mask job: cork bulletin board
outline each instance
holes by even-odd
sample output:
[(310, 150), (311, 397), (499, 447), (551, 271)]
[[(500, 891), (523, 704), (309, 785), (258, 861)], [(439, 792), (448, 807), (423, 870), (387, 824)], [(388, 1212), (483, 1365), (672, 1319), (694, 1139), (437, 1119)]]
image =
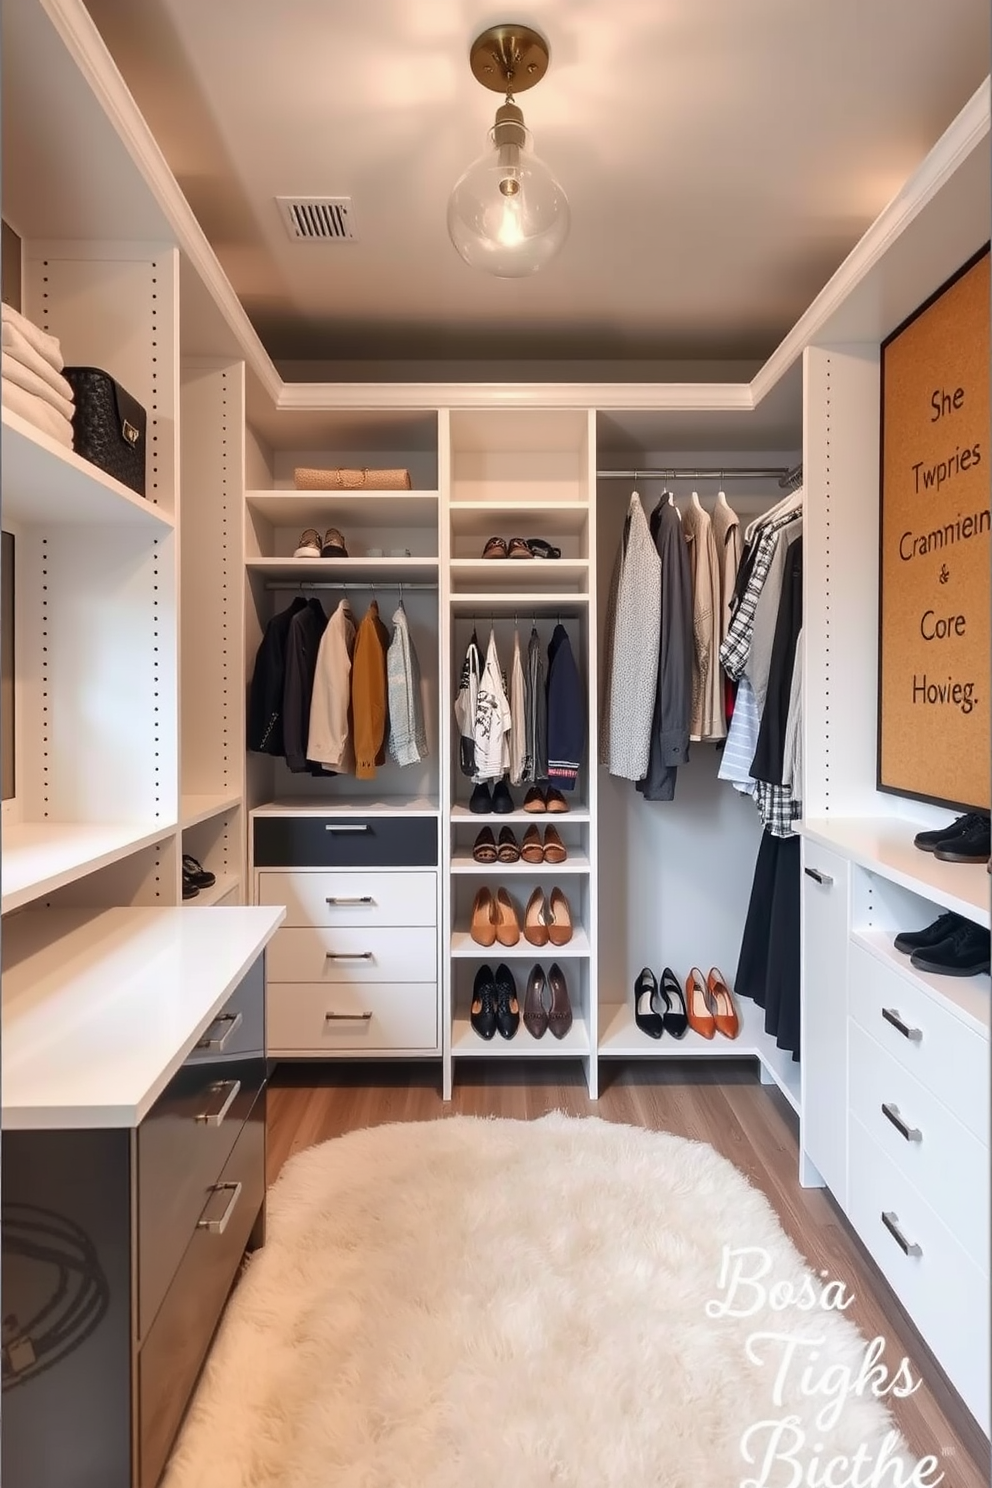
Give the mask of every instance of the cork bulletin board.
[(881, 482), (878, 788), (960, 809), (990, 809), (990, 478), (992, 474), (990, 427), (990, 260), (987, 246), (883, 343), (881, 358)]

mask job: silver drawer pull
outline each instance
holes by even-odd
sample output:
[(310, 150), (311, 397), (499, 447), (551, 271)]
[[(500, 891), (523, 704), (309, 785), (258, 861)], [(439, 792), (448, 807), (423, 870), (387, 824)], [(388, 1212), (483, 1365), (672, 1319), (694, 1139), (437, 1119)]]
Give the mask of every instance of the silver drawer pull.
[(241, 1083), (239, 1079), (234, 1081), (220, 1082), (211, 1087), (214, 1093), (218, 1094), (226, 1089), (229, 1093), (220, 1108), (215, 1112), (205, 1112), (197, 1115), (196, 1121), (214, 1127), (220, 1127), (230, 1110), (241, 1089)]
[(332, 833), (368, 833), (371, 829), (368, 823), (358, 824), (339, 824), (325, 823), (325, 830)]
[(922, 1041), (922, 1030), (910, 1027), (901, 1018), (897, 1010), (882, 1007), (881, 1013), (882, 1018), (893, 1026), (906, 1038), (914, 1042)]
[(371, 1011), (367, 1011), (359, 1013), (349, 1013), (329, 1012), (325, 1013), (325, 1021), (370, 1021), (373, 1015)]
[(881, 1217), (883, 1223), (903, 1251), (908, 1256), (919, 1257), (923, 1254), (922, 1249), (918, 1244), (908, 1241), (902, 1233), (898, 1226), (898, 1216), (891, 1212), (882, 1212)]
[(907, 1141), (922, 1141), (922, 1133), (920, 1129), (911, 1127), (902, 1119), (897, 1106), (882, 1102), (881, 1111), (886, 1118)]
[(211, 1025), (211, 1029), (216, 1029), (219, 1025), (228, 1024), (219, 1036), (212, 1037), (209, 1032), (197, 1045), (197, 1049), (204, 1049), (219, 1052), (223, 1052), (230, 1039), (243, 1022), (243, 1016), (240, 1011), (233, 1014), (227, 1013), (219, 1015)]
[(240, 1181), (236, 1183), (223, 1183), (216, 1186), (213, 1192), (231, 1191), (231, 1197), (222, 1216), (218, 1219), (212, 1219), (200, 1218), (197, 1227), (213, 1234), (223, 1234), (232, 1216), (241, 1194), (243, 1185)]
[(325, 952), (325, 959), (340, 960), (373, 960), (373, 951), (366, 951), (364, 952), (342, 953)]
[(833, 877), (817, 869), (808, 866), (803, 869), (806, 875), (822, 886), (828, 887), (832, 885), (834, 881)]
[(375, 899), (370, 895), (349, 897), (345, 896), (327, 896), (325, 902), (330, 906), (349, 906), (372, 905), (376, 903)]

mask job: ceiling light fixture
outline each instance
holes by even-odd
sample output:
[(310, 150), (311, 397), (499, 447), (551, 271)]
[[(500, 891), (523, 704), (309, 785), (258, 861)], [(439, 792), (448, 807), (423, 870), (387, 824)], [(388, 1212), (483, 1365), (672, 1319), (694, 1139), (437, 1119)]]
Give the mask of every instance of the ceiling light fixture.
[(498, 277), (522, 277), (538, 271), (556, 255), (568, 234), (570, 217), (566, 195), (546, 165), (530, 150), (530, 136), (513, 95), (533, 87), (546, 73), (549, 62), (548, 44), (537, 32), (523, 25), (505, 24), (490, 28), (475, 39), (469, 56), (473, 74), (484, 87), (505, 94), (505, 102), (497, 109), (494, 127), (489, 134), (491, 149), (465, 172), (452, 191), (447, 214), (449, 235), (457, 251), (470, 266), (483, 269)]

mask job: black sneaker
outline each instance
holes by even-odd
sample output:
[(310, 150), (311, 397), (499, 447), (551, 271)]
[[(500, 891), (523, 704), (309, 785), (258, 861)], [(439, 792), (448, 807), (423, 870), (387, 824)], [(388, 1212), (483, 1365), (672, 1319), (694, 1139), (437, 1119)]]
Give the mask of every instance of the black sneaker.
[(985, 863), (989, 861), (992, 850), (992, 834), (989, 816), (974, 816), (971, 827), (956, 835), (942, 839), (934, 851), (934, 857), (941, 861), (960, 863)]
[(476, 814), (490, 814), (493, 809), (493, 803), (489, 785), (484, 781), (475, 786), (470, 799), (469, 806), (470, 811)]
[(470, 1016), (471, 1025), (480, 1036), (487, 1041), (493, 1039), (497, 1026), (497, 1009), (496, 988), (491, 967), (483, 964), (477, 972), (474, 980), (473, 999)]
[(992, 960), (992, 938), (989, 931), (964, 919), (951, 936), (935, 946), (913, 953), (910, 964), (919, 970), (947, 976), (971, 976), (990, 971)]
[(914, 846), (925, 852), (933, 852), (944, 840), (961, 835), (970, 830), (975, 823), (984, 819), (975, 813), (969, 813), (961, 816), (948, 826), (918, 833), (914, 838)]
[(520, 1012), (515, 983), (512, 973), (506, 964), (502, 963), (497, 966), (495, 977), (496, 1003), (496, 1025), (501, 1036), (508, 1040), (513, 1038), (519, 1026)]
[(946, 912), (923, 930), (912, 932), (902, 932), (895, 937), (894, 946), (896, 950), (907, 955), (911, 955), (918, 950), (925, 950), (949, 938), (964, 921), (962, 917), (952, 912)]

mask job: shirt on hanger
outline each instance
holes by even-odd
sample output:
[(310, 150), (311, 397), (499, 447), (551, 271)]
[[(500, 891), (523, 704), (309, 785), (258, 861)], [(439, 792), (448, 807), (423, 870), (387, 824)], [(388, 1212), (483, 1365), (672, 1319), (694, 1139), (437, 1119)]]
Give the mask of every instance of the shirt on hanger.
[(350, 603), (343, 598), (328, 621), (320, 641), (312, 690), (307, 751), (308, 757), (328, 770), (340, 773), (354, 773), (355, 763), (351, 710), (351, 677), (356, 628)]

